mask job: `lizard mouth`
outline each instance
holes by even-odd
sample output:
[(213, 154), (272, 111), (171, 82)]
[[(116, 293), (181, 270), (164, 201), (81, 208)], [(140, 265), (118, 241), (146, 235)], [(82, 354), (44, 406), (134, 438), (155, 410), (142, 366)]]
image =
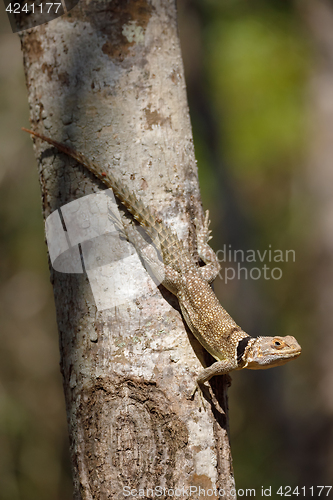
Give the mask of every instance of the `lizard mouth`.
[(297, 342), (295, 346), (295, 344), (291, 346), (290, 345), (290, 350), (289, 355), (294, 358), (294, 357), (298, 357), (301, 353), (302, 349), (300, 345)]
[(283, 355), (283, 361), (286, 362), (292, 359), (294, 359), (300, 356), (301, 352), (301, 347), (299, 346), (291, 347), (290, 350), (286, 350), (284, 354)]
[(285, 356), (279, 360), (276, 360), (276, 362), (271, 364), (273, 365), (271, 366), (277, 366), (285, 364), (290, 361), (300, 356), (301, 352), (301, 348), (300, 348), (296, 350), (298, 351), (292, 350), (284, 355)]

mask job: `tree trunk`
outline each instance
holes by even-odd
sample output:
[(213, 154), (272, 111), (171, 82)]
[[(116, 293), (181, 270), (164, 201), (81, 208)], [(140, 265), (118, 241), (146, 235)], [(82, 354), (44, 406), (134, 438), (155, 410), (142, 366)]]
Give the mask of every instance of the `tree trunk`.
[[(111, 307), (97, 309), (87, 273), (62, 273), (51, 269), (51, 278), (54, 289), (60, 340), (61, 362), (71, 444), (75, 499), (123, 498), (128, 491), (143, 489), (144, 499), (154, 496), (146, 489), (165, 488), (162, 498), (170, 498), (177, 488), (223, 489), (225, 494), (216, 492), (211, 498), (235, 498), (227, 422), (226, 378), (220, 377), (216, 392), (222, 408), (202, 412), (198, 398), (188, 399), (201, 366), (190, 344), (196, 346), (194, 339), (186, 330), (175, 298), (162, 288), (157, 289), (149, 278), (145, 280), (136, 299)], [(94, 159), (104, 169), (109, 165), (119, 178), (149, 205), (159, 210), (163, 219), (172, 224), (180, 236), (188, 239), (190, 247), (196, 247), (192, 221), (197, 217), (203, 219), (176, 21), (174, 0), (86, 1), (81, 2), (68, 14), (49, 23), (23, 32), (21, 36), (28, 90), (32, 128), (61, 142), (69, 140), (73, 148)], [(68, 203), (99, 191), (101, 184), (82, 167), (38, 140), (36, 146), (45, 218)], [(126, 288), (129, 276), (124, 275), (119, 286)], [(142, 279), (142, 268), (134, 272)]]

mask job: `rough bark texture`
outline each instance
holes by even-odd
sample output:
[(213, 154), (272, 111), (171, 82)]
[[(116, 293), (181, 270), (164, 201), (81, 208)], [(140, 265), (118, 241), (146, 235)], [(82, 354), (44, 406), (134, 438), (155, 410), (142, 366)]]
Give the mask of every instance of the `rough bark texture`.
[[(198, 398), (188, 400), (201, 365), (191, 346), (196, 344), (186, 330), (175, 299), (172, 295), (148, 282), (145, 294), (137, 300), (112, 309), (97, 312), (88, 280), (84, 274), (65, 274), (51, 271), (60, 339), (61, 363), (67, 409), (76, 499), (124, 498), (123, 488), (145, 489), (145, 498), (151, 497), (146, 488), (224, 488), (224, 498), (236, 498), (229, 492), (234, 486), (226, 417), (221, 409), (201, 411)], [(61, 142), (69, 141), (75, 149), (96, 160), (104, 168), (110, 168), (149, 205), (156, 208), (164, 219), (173, 224), (176, 231), (194, 247), (193, 217), (203, 219), (182, 64), (176, 25), (176, 10), (173, 0), (81, 1), (69, 14), (42, 26), (23, 32), (21, 36), (33, 128)], [(55, 210), (78, 198), (99, 191), (101, 185), (81, 167), (38, 140), (36, 144), (45, 218)], [(227, 413), (226, 379), (221, 377), (214, 393)], [(164, 498), (173, 496), (166, 491)]]

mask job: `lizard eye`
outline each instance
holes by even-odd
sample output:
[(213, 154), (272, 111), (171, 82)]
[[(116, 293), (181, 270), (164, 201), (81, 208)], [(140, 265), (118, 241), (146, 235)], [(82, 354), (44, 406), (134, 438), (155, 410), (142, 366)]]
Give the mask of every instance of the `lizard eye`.
[(274, 339), (273, 341), (273, 345), (278, 348), (282, 348), (283, 346), (282, 342), (280, 340)]

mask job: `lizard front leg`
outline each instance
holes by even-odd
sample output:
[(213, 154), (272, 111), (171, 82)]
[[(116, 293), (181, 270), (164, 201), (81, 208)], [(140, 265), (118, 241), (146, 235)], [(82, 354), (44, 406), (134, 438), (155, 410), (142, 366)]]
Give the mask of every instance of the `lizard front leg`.
[(233, 360), (227, 359), (223, 359), (225, 360), (218, 361), (214, 363), (210, 366), (204, 369), (198, 376), (196, 382), (196, 386), (193, 391), (191, 396), (192, 398), (197, 390), (201, 393), (201, 398), (204, 393), (208, 398), (208, 388), (204, 384), (208, 381), (213, 377), (219, 375), (225, 375), (234, 370), (237, 369), (237, 363)]
[(218, 361), (214, 363), (210, 366), (204, 369), (198, 376), (196, 381), (198, 386), (202, 386), (206, 382), (210, 380), (213, 376), (224, 375), (238, 368), (237, 363), (233, 360), (227, 359), (223, 359), (225, 360)]
[(212, 283), (217, 276), (220, 270), (220, 265), (218, 261), (217, 257), (213, 249), (209, 246), (208, 241), (212, 238), (210, 235), (211, 232), (209, 228), (210, 221), (209, 218), (209, 212), (207, 209), (203, 226), (199, 230), (199, 224), (197, 219), (195, 220), (197, 239), (197, 248), (198, 254), (201, 259), (206, 265), (200, 268), (199, 271), (203, 280), (205, 280), (208, 284)]

